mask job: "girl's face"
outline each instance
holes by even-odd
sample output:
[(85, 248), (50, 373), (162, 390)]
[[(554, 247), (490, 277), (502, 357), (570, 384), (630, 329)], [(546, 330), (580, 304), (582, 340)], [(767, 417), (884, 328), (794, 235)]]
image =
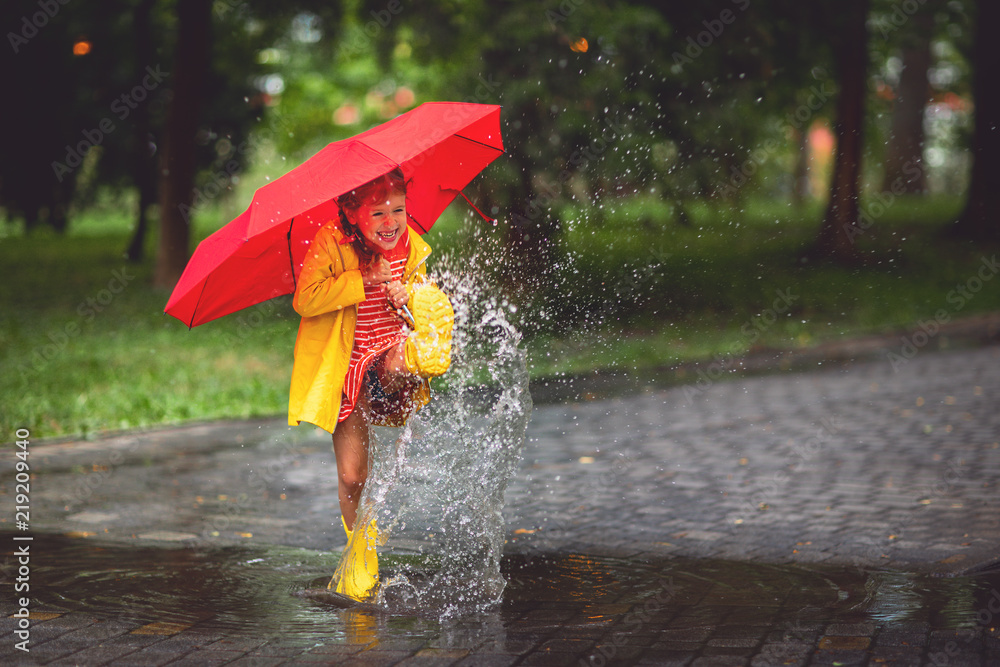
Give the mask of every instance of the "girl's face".
[(405, 195), (398, 191), (392, 191), (388, 196), (387, 200), (363, 206), (353, 213), (354, 222), (358, 227), (363, 237), (368, 241), (372, 248), (383, 251), (392, 250), (405, 232), (406, 226)]

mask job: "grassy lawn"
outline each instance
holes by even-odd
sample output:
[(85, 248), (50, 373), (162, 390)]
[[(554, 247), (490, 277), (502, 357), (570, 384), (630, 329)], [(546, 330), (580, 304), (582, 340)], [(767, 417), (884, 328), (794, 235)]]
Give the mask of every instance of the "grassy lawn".
[[(858, 241), (868, 259), (855, 269), (804, 261), (802, 251), (814, 237), (821, 211), (818, 207), (800, 209), (759, 201), (740, 209), (695, 209), (692, 227), (678, 226), (669, 207), (655, 200), (633, 199), (595, 211), (565, 210), (565, 254), (553, 278), (554, 300), (519, 310), (534, 377), (579, 373), (597, 368), (648, 369), (678, 362), (740, 354), (756, 347), (796, 348), (849, 335), (888, 331), (926, 319), (945, 308), (953, 318), (1000, 309), (1000, 289), (991, 283), (957, 308), (948, 293), (974, 277), (983, 259), (999, 251), (947, 240), (940, 232), (961, 206), (955, 199), (898, 201)], [(122, 258), (130, 224), (121, 201), (95, 207), (75, 220), (68, 236), (62, 238), (43, 231), (27, 237), (0, 224), (0, 261), (6, 274), (0, 293), (0, 430), (11, 441), (15, 428), (28, 427), (34, 437), (96, 434), (102, 431), (219, 418), (281, 415), (287, 408), (287, 390), (298, 318), (284, 297), (190, 330), (162, 312), (168, 294), (150, 287), (151, 261), (135, 267)], [(459, 264), (470, 246), (498, 239), (469, 232), (476, 222), (455, 204), (428, 236), (437, 253)], [(197, 220), (196, 235), (200, 238), (239, 211), (213, 210)]]
[(857, 241), (864, 261), (855, 268), (808, 260), (806, 251), (815, 237), (822, 211), (819, 204), (797, 210), (781, 203), (753, 202), (743, 210), (696, 210), (692, 227), (677, 226), (662, 202), (631, 199), (596, 222), (591, 211), (567, 226), (568, 269), (561, 281), (573, 304), (585, 304), (585, 308), (565, 307), (558, 320), (575, 322), (570, 332), (544, 330), (530, 341), (535, 374), (575, 373), (594, 368), (642, 369), (693, 360), (738, 355), (760, 348), (795, 349), (849, 336), (891, 332), (930, 318), (942, 308), (953, 318), (1000, 310), (1000, 289), (988, 281), (971, 299), (956, 299), (954, 289), (974, 279), (984, 260), (1000, 251), (949, 239), (945, 231), (962, 207), (959, 199), (898, 199)]

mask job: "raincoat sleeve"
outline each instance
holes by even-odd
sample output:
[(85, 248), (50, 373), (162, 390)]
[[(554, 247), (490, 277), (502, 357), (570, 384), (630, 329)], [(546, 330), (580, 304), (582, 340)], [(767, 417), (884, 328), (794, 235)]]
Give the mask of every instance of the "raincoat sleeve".
[(362, 273), (357, 266), (345, 267), (342, 263), (346, 256), (353, 258), (353, 253), (338, 251), (338, 239), (325, 228), (318, 233), (311, 246), (299, 276), (298, 284), (293, 300), (293, 307), (298, 314), (304, 317), (310, 317), (339, 310), (365, 301), (365, 294)]

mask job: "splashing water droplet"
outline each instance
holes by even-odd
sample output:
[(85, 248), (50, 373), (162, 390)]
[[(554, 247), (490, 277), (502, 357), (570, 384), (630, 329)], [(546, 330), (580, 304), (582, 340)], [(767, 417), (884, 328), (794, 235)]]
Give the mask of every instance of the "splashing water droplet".
[(516, 308), (496, 298), (500, 292), (469, 267), (485, 264), (447, 257), (437, 265), (454, 264), (455, 270), (434, 270), (436, 282), (450, 296), (456, 317), (450, 369), (436, 384), (432, 402), (412, 416), (403, 428), (375, 427), (371, 455), (371, 471), (361, 499), (359, 521), (363, 525), (376, 518), (384, 545), (380, 548), (385, 566), (375, 603), (392, 610), (413, 609), (447, 618), (487, 612), (498, 608), (506, 583), (499, 569), (504, 540), (503, 499), (507, 484), (517, 467), (532, 406), (528, 385), (527, 363), (519, 332), (506, 317)]

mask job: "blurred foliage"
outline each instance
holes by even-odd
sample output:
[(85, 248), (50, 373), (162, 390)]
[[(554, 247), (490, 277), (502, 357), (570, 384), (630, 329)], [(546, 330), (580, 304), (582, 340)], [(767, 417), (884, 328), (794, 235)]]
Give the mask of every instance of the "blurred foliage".
[[(957, 197), (898, 201), (866, 243), (875, 261), (862, 269), (802, 264), (796, 251), (816, 226), (821, 206), (797, 210), (769, 199), (755, 199), (722, 214), (708, 207), (692, 207), (690, 228), (664, 223), (667, 205), (647, 196), (608, 210), (605, 225), (590, 225), (573, 210), (565, 209), (567, 260), (557, 268), (556, 281), (570, 308), (516, 312), (518, 326), (528, 332), (529, 370), (535, 379), (613, 369), (630, 373), (665, 372), (682, 361), (724, 360), (729, 369), (748, 351), (802, 349), (847, 335), (896, 334), (943, 309), (954, 319), (1000, 309), (1000, 292), (986, 288), (956, 302), (954, 292), (978, 273), (985, 253), (939, 237), (942, 224), (962, 204)], [(148, 286), (150, 268), (130, 266), (119, 253), (131, 222), (118, 201), (98, 201), (68, 237), (40, 230), (28, 237), (0, 242), (0, 263), (9, 273), (0, 304), (0, 431), (28, 427), (36, 437), (98, 434), (103, 431), (210, 419), (281, 415), (285, 411), (297, 318), (285, 296), (190, 330), (161, 311), (164, 295)], [(477, 245), (495, 242), (500, 231), (452, 211), (429, 234), (436, 253), (432, 272), (449, 267), (484, 271), (466, 260)], [(793, 296), (788, 305), (773, 309), (780, 293)], [(486, 275), (481, 289), (492, 289)]]
[[(201, 126), (193, 237), (198, 241), (245, 209), (254, 188), (281, 175), (328, 142), (345, 138), (430, 99), (502, 104), (506, 153), (466, 190), (471, 199), (500, 221), (486, 224), (457, 201), (427, 236), (437, 255), (458, 266), (470, 247), (487, 243), (498, 260), (475, 269), (520, 298), (519, 325), (528, 334), (535, 377), (611, 367), (633, 370), (769, 347), (800, 347), (846, 334), (893, 331), (946, 308), (957, 278), (973, 275), (984, 250), (940, 237), (959, 209), (969, 137), (972, 0), (926, 0), (933, 19), (929, 146), (943, 161), (930, 167), (934, 189), (953, 196), (894, 200), (859, 241), (868, 261), (852, 269), (803, 262), (802, 249), (814, 239), (827, 183), (796, 201), (797, 168), (825, 174), (804, 138), (829, 126), (838, 88), (829, 48), (838, 4), (776, 0), (707, 0), (701, 3), (571, 0), (541, 4), (520, 0), (214, 0), (213, 47)], [(167, 296), (148, 287), (149, 266), (126, 267), (136, 277), (93, 318), (86, 299), (97, 298), (124, 264), (119, 253), (137, 207), (133, 163), (136, 152), (157, 157), (174, 48), (174, 0), (109, 0), (101, 3), (59, 3), (59, 13), (4, 57), (9, 96), (0, 120), (8, 131), (0, 173), (0, 261), (13, 277), (0, 292), (0, 427), (25, 424), (42, 435), (221, 417), (279, 413), (284, 410), (296, 318), (282, 299), (248, 330), (254, 308), (191, 331), (159, 312)], [(917, 27), (902, 0), (871, 0), (864, 211), (875, 201), (902, 51)], [(147, 65), (166, 72), (165, 82), (146, 91), (150, 136), (136, 138), (134, 113), (121, 118), (116, 101), (140, 84)], [(778, 321), (755, 337), (744, 334), (784, 289), (800, 296)], [(3, 4), (4, 24), (27, 35), (37, 2)], [(137, 11), (151, 5), (150, 62), (135, 43)], [(81, 161), (59, 182), (52, 165), (83, 142)], [(994, 293), (985, 290), (956, 316), (1000, 308)], [(87, 137), (108, 117), (116, 125), (87, 153)], [(58, 229), (71, 217), (70, 237), (54, 237), (43, 223)], [(90, 53), (74, 57), (72, 47), (89, 43)], [(34, 221), (32, 234), (22, 234), (23, 221)]]
[[(108, 0), (101, 3), (53, 3), (50, 10), (39, 12), (40, 5), (8, 2), (1, 9), (4, 25), (18, 26), (21, 38), (4, 54), (7, 98), (19, 103), (1, 105), (0, 123), (10, 130), (0, 166), (0, 199), (8, 219), (24, 220), (27, 226), (46, 222), (58, 231), (64, 230), (71, 210), (77, 214), (91, 204), (100, 189), (124, 190), (136, 186), (135, 154), (157, 158), (170, 90), (176, 22), (172, 0)], [(199, 184), (214, 183), (227, 191), (232, 175), (244, 169), (251, 154), (243, 148), (251, 131), (261, 122), (270, 100), (267, 77), (275, 68), (260, 55), (289, 31), (289, 26), (304, 9), (315, 12), (334, 27), (340, 23), (340, 5), (316, 0), (302, 0), (293, 5), (265, 0), (218, 0), (213, 3), (212, 62), (208, 62), (198, 146)], [(146, 137), (137, 137), (134, 131), (140, 111), (149, 115), (150, 127)], [(144, 6), (150, 10), (148, 27), (135, 23)], [(135, 38), (139, 32), (150, 41)]]
[[(213, 53), (205, 95), (196, 204), (231, 195), (251, 160), (265, 159), (271, 149), (283, 159), (271, 167), (285, 171), (324, 144), (353, 134), (430, 99), (449, 99), (502, 104), (507, 155), (469, 189), (502, 219), (509, 248), (525, 263), (537, 254), (540, 274), (560, 257), (561, 210), (571, 202), (590, 206), (597, 222), (606, 202), (643, 192), (666, 201), (674, 223), (689, 224), (691, 206), (738, 202), (754, 192), (790, 197), (802, 131), (829, 120), (837, 84), (832, 73), (829, 39), (836, 6), (787, 0), (710, 0), (700, 3), (594, 0), (541, 4), (518, 0), (346, 0), (336, 3), (313, 0), (215, 0), (213, 7)], [(156, 86), (145, 101), (153, 125), (145, 146), (137, 147), (127, 118), (61, 183), (54, 183), (52, 162), (85, 139), (84, 132), (109, 116), (116, 99), (136, 85), (136, 73), (144, 70), (134, 40), (136, 9), (151, 3), (153, 64), (166, 72), (172, 59), (174, 24), (171, 0), (111, 0), (100, 6), (68, 4), (13, 57), (13, 98), (38, 98), (38, 105), (5, 105), (5, 126), (18, 127), (0, 172), (0, 197), (9, 218), (51, 218), (53, 206), (88, 206), (100, 188), (125, 189), (131, 185), (134, 150), (156, 152), (168, 86)], [(907, 4), (893, 0), (874, 0), (870, 16), (872, 88), (868, 147), (876, 164), (885, 138), (899, 51), (915, 30)], [(936, 93), (968, 98), (970, 0), (929, 0), (925, 9), (934, 17)], [(954, 152), (968, 142), (967, 127), (946, 122), (942, 150)], [(89, 55), (74, 57), (70, 47), (81, 39), (92, 45)], [(10, 2), (3, 9), (14, 26), (25, 10)], [(41, 70), (52, 84), (35, 90)]]

